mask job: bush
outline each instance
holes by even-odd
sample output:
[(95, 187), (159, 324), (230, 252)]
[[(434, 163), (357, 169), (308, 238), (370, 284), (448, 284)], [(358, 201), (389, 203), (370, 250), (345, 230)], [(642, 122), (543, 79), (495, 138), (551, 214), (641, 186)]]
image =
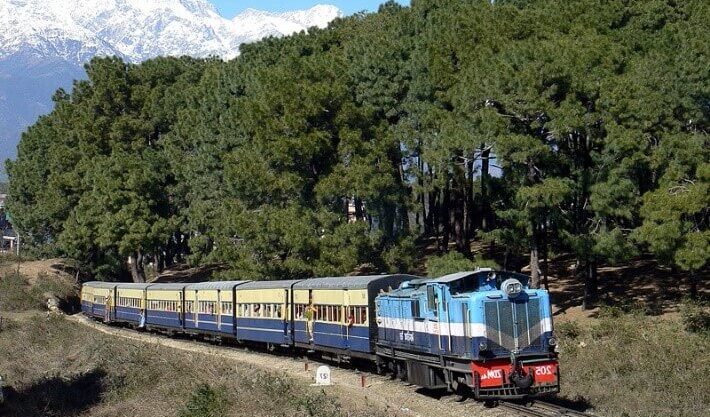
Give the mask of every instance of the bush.
[(383, 253), (382, 257), (390, 273), (405, 273), (410, 272), (413, 270), (416, 259), (416, 247), (413, 240), (410, 238), (403, 238), (400, 242)]
[(454, 251), (440, 256), (435, 256), (428, 259), (426, 264), (428, 277), (437, 277), (456, 272), (476, 269), (473, 261), (467, 258), (463, 254)]
[(226, 415), (229, 405), (227, 400), (226, 389), (222, 387), (215, 390), (208, 385), (204, 383), (199, 385), (197, 389), (192, 395), (186, 406), (179, 414), (180, 417), (220, 417)]
[(681, 311), (683, 323), (686, 330), (693, 333), (706, 334), (710, 334), (710, 303), (702, 301), (698, 301), (686, 300), (682, 305)]
[(582, 331), (581, 327), (577, 323), (573, 321), (569, 321), (567, 322), (563, 322), (555, 325), (555, 332), (558, 337), (573, 340), (577, 338), (581, 335)]
[(446, 254), (429, 258), (426, 264), (428, 276), (433, 277), (439, 277), (448, 274), (457, 272), (474, 270), (477, 268), (487, 268), (499, 269), (499, 265), (494, 261), (477, 256), (472, 260), (467, 258), (459, 252), (453, 251)]

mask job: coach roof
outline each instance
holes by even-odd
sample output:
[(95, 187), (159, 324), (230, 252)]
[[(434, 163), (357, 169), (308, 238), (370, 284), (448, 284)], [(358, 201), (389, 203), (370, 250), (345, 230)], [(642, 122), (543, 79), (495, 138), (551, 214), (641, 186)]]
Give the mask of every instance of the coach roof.
[(114, 288), (118, 283), (114, 282), (92, 281), (82, 284), (85, 286), (93, 288), (97, 288), (110, 289)]
[(240, 281), (214, 281), (204, 282), (189, 284), (184, 288), (187, 290), (230, 290), (237, 286), (240, 286), (250, 281), (242, 280)]
[(152, 284), (146, 289), (151, 290), (182, 290), (189, 284), (183, 283), (155, 283), (157, 284)]
[(391, 278), (417, 279), (418, 277), (409, 275), (397, 274), (391, 275), (358, 276), (346, 277), (335, 277), (313, 278), (304, 280), (297, 283), (292, 287), (295, 289), (364, 289), (369, 287), (373, 283), (380, 280), (387, 280)]
[(153, 284), (145, 283), (118, 283), (118, 288), (121, 289), (144, 289), (152, 285)]
[(239, 290), (254, 289), (284, 289), (291, 288), (292, 285), (302, 281), (303, 280), (269, 280), (267, 281), (251, 281), (243, 285), (239, 286)]

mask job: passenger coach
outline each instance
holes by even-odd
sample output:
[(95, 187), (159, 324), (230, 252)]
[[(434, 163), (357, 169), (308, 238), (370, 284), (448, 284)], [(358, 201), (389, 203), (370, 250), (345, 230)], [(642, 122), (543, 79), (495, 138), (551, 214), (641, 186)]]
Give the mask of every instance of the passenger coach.
[(410, 275), (395, 274), (391, 275), (313, 278), (301, 281), (293, 285), (293, 300), (295, 345), (316, 350), (329, 351), (349, 356), (374, 358), (377, 324), (375, 320), (374, 300), (379, 293), (397, 288), (404, 281), (418, 278)]
[(236, 330), (234, 323), (235, 289), (249, 281), (214, 281), (185, 285), (184, 290), (184, 328), (189, 333), (212, 333), (217, 335), (234, 337)]
[(293, 345), (293, 318), (292, 311), (293, 285), (300, 281), (294, 280), (283, 280), (281, 281), (254, 281), (237, 287), (235, 292), (236, 306), (237, 339), (243, 341), (259, 342), (276, 345)]

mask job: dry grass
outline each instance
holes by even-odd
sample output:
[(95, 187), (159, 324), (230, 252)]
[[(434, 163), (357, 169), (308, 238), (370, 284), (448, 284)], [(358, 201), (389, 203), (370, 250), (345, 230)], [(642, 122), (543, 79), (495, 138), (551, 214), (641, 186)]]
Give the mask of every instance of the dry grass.
[(557, 328), (561, 344), (562, 394), (572, 401), (593, 405), (598, 414), (605, 416), (643, 417), (650, 416), (679, 417), (696, 417), (707, 416), (710, 409), (710, 393), (705, 382), (710, 370), (710, 338), (707, 333), (692, 333), (687, 331), (681, 320), (646, 316), (640, 313), (607, 308), (601, 310), (598, 320), (588, 321), (581, 325), (576, 322), (560, 323)]
[(70, 281), (44, 273), (40, 273), (32, 280), (23, 274), (12, 271), (0, 273), (0, 312), (15, 311), (23, 311), (45, 309), (47, 298), (51, 296), (57, 298), (62, 306), (66, 307), (78, 303), (78, 289)]
[(161, 347), (114, 338), (88, 330), (57, 315), (39, 316), (27, 322), (16, 322), (3, 330), (0, 339), (0, 373), (11, 387), (3, 416), (31, 417), (36, 416), (133, 416), (137, 417), (186, 416), (366, 416), (378, 414), (375, 410), (343, 404), (329, 393), (304, 386), (284, 374), (276, 374), (227, 360), (184, 353)]

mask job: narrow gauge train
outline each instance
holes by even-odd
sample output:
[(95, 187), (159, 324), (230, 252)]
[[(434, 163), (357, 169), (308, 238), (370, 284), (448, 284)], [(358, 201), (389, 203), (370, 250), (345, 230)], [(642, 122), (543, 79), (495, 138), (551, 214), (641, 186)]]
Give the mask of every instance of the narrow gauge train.
[(402, 274), (371, 276), (318, 278), (282, 281), (224, 281), (189, 284), (132, 284), (89, 282), (82, 287), (81, 301), (84, 314), (95, 319), (163, 332), (192, 334), (320, 352), (344, 358), (359, 358), (374, 362), (377, 367), (413, 384), (428, 388), (444, 388), (481, 399), (514, 399), (559, 392), (559, 373), (548, 291), (528, 289), (528, 277), (520, 274), (479, 269), (431, 279)]

